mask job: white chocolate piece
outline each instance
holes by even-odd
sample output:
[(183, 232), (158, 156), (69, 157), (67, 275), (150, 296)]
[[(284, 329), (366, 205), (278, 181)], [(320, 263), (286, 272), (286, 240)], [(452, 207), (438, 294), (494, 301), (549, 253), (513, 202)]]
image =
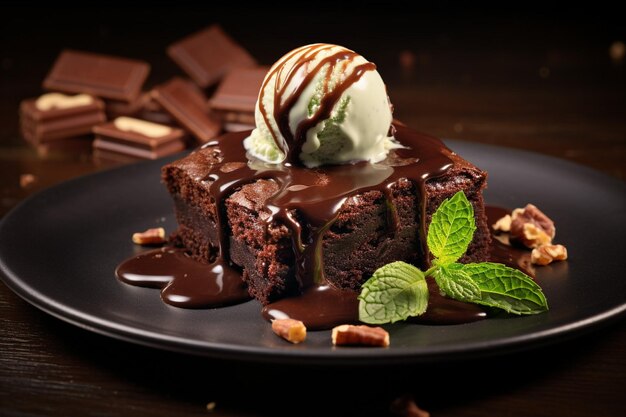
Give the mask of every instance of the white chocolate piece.
[(71, 96), (60, 93), (46, 93), (38, 98), (35, 103), (36, 108), (41, 111), (48, 111), (54, 109), (64, 109), (89, 105), (94, 101), (92, 96), (85, 94), (80, 94)]
[(171, 127), (130, 117), (121, 116), (115, 119), (113, 123), (116, 128), (123, 131), (131, 131), (148, 137), (155, 138), (162, 137), (170, 134), (172, 131)]

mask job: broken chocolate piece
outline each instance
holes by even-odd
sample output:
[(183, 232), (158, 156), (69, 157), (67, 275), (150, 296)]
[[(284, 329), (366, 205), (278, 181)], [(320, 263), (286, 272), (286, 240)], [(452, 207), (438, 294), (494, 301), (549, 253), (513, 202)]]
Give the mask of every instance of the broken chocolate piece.
[(207, 100), (201, 90), (190, 81), (175, 76), (174, 78), (162, 85), (155, 87), (152, 92), (152, 96), (156, 102), (160, 105), (183, 127), (192, 133), (201, 143), (205, 143), (216, 137), (222, 131), (222, 122), (208, 109)]
[(150, 70), (150, 65), (144, 61), (112, 56), (72, 50), (64, 50), (58, 57), (51, 70), (43, 82), (43, 87), (48, 90), (54, 90), (67, 93), (86, 93), (103, 98), (130, 102), (137, 98)]
[(256, 103), (263, 80), (270, 67), (260, 66), (262, 67), (244, 68), (236, 68), (229, 72), (224, 78), (209, 101), (209, 106), (224, 121), (224, 127), (226, 131), (235, 131), (255, 128), (255, 121), (254, 117)]
[(200, 87), (205, 88), (215, 84), (222, 79), (231, 68), (251, 66), (256, 64), (255, 59), (242, 47), (223, 31), (220, 25), (215, 24), (192, 34), (174, 43), (167, 48), (167, 53), (186, 73)]
[(173, 126), (177, 126), (180, 124), (157, 102), (156, 102), (152, 95), (152, 92), (147, 92), (142, 95), (142, 108), (136, 113), (136, 117), (142, 119), (156, 123), (164, 124)]
[(81, 94), (72, 96), (59, 93), (49, 93), (36, 98), (23, 100), (20, 106), (20, 125), (23, 138), (29, 142), (36, 145), (41, 143), (80, 136), (90, 134), (93, 126), (106, 120), (103, 101), (87, 94)]
[(96, 137), (93, 143), (94, 149), (102, 150), (144, 159), (155, 159), (185, 150), (185, 132), (177, 128), (128, 117), (118, 117), (114, 121), (95, 126), (93, 130)]

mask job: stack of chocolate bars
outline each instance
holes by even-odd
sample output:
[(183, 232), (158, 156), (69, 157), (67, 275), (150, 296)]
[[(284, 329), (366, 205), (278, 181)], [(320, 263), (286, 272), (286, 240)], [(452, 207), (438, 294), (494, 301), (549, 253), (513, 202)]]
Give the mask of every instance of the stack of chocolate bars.
[(182, 70), (183, 74), (175, 74), (169, 80), (149, 88), (145, 85), (151, 69), (151, 64), (140, 60), (67, 49), (62, 51), (43, 82), (45, 93), (38, 97), (23, 100), (20, 107), (20, 122), (23, 138), (29, 143), (38, 147), (79, 139), (89, 142), (95, 158), (124, 162), (140, 159), (155, 159), (206, 143), (224, 131), (246, 130), (254, 127), (254, 109), (259, 89), (269, 67), (259, 65), (251, 55), (218, 25), (214, 24), (169, 45), (166, 50), (167, 54)]

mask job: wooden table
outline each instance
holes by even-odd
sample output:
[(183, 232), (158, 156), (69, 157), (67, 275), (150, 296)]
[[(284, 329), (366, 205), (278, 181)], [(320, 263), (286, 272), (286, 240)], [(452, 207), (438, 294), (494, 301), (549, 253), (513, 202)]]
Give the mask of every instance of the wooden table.
[[(148, 59), (154, 66), (148, 83), (156, 83), (180, 71), (164, 54), (166, 44), (212, 22), (218, 22), (262, 62), (269, 64), (291, 48), (310, 42), (329, 41), (351, 47), (376, 63), (387, 84), (397, 119), (434, 135), (535, 151), (583, 164), (622, 180), (626, 179), (626, 90), (623, 27), (613, 17), (551, 10), (515, 15), (463, 10), (430, 9), (413, 16), (391, 6), (387, 11), (371, 14), (355, 11), (347, 18), (332, 15), (314, 28), (295, 13), (260, 11), (242, 16), (242, 10), (171, 10), (156, 8), (140, 12), (111, 9), (89, 14), (77, 10), (54, 14), (49, 10), (6, 9), (0, 41), (0, 216), (5, 214), (27, 196), (65, 180), (112, 166), (94, 163), (89, 148), (78, 151), (37, 150), (25, 144), (19, 135), (17, 113), (18, 101), (41, 93), (40, 83), (60, 48), (69, 47)], [(433, 416), (626, 416), (626, 325), (619, 319), (569, 341), (488, 360), (384, 368), (280, 366), (203, 358), (149, 348), (91, 333), (45, 314), (0, 284), (0, 416), (179, 416), (342, 415), (377, 416), (392, 415), (390, 405), (395, 398), (408, 395)], [(254, 18), (284, 18), (281, 24), (255, 25)], [(166, 17), (172, 21), (164, 27), (156, 24)]]

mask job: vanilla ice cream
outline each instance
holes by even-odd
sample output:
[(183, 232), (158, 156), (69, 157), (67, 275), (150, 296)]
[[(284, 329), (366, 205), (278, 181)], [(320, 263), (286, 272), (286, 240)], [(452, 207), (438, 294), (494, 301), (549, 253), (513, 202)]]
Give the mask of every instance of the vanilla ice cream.
[(328, 44), (311, 44), (293, 50), (285, 55), (270, 68), (260, 90), (255, 112), (256, 127), (244, 141), (244, 146), (250, 155), (270, 163), (301, 163), (308, 167), (361, 161), (378, 162), (386, 157), (390, 149), (402, 146), (390, 135), (392, 111), (385, 85), (374, 64), (352, 51), (340, 46)]

